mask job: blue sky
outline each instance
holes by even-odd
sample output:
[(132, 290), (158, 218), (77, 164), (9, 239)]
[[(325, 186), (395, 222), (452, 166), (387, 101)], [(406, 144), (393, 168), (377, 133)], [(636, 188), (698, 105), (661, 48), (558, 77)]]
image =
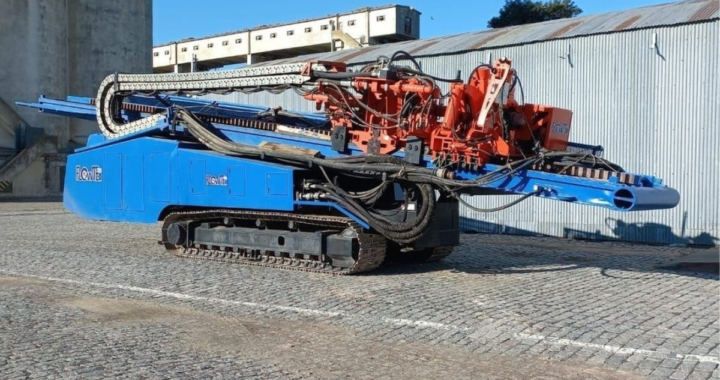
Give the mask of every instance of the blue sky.
[[(197, 37), (243, 29), (266, 24), (289, 22), (305, 18), (320, 17), (330, 14), (346, 12), (362, 7), (387, 5), (394, 2), (386, 0), (302, 1), (304, 0), (201, 0), (153, 0), (154, 34), (154, 45), (190, 37)], [(395, 4), (413, 6), (421, 12), (421, 39), (487, 29), (487, 21), (496, 15), (506, 0), (396, 0)], [(672, 2), (672, 0), (575, 0), (575, 4), (584, 11), (580, 16), (635, 8), (657, 4)]]

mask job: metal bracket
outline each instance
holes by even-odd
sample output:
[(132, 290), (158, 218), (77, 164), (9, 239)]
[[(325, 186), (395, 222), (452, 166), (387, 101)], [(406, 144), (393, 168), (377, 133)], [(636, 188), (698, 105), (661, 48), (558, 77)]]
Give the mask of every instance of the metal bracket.
[(405, 161), (415, 165), (419, 165), (422, 160), (423, 148), (423, 141), (419, 137), (415, 136), (409, 136), (406, 143), (405, 150), (405, 155), (404, 159)]
[(667, 61), (666, 60), (665, 56), (661, 53), (658, 43), (657, 38), (657, 34), (655, 31), (652, 36), (652, 42), (648, 49), (650, 49), (655, 51), (656, 55), (660, 57), (663, 61)]
[(347, 127), (343, 126), (338, 126), (333, 129), (331, 134), (332, 148), (334, 150), (341, 153), (346, 151), (348, 147), (348, 134)]
[(571, 67), (574, 67), (572, 60), (571, 50), (571, 46), (569, 43), (567, 46), (567, 52), (563, 55), (559, 56), (559, 58), (564, 59), (566, 59)]
[(369, 154), (379, 154), (380, 152), (381, 145), (379, 137), (380, 134), (378, 129), (373, 129), (373, 137), (368, 141), (368, 145), (367, 145)]
[(175, 117), (175, 111), (173, 107), (167, 107), (166, 110), (166, 121), (170, 124), (176, 125), (177, 123)]

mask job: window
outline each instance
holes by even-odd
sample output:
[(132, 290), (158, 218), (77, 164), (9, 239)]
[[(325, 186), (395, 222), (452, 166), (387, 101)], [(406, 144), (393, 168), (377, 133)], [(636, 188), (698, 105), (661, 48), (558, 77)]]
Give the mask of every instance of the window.
[(306, 27), (305, 30), (306, 33), (310, 33), (312, 29), (311, 27)]
[(262, 39), (262, 35), (256, 35), (255, 38), (256, 40), (260, 40)]
[(212, 48), (214, 44), (212, 43), (208, 43), (207, 46), (208, 48)]
[(193, 50), (199, 50), (199, 46), (198, 45), (194, 45), (196, 46), (193, 46)]
[(355, 20), (352, 20), (348, 21), (348, 26), (354, 26), (355, 24)]
[(290, 36), (294, 34), (294, 31), (293, 30), (289, 30), (286, 32), (288, 36)]
[(164, 55), (169, 55), (170, 53), (169, 49), (168, 51), (167, 49), (164, 53), (166, 54)]
[(328, 29), (328, 25), (321, 25), (321, 30), (326, 30)]
[(271, 33), (270, 36), (270, 38), (276, 38), (276, 33)]
[(181, 48), (182, 53), (183, 52), (186, 52), (187, 51), (187, 47), (185, 47)]
[(385, 17), (382, 15), (378, 16), (377, 16), (376, 20), (379, 21), (384, 21)]
[(242, 41), (242, 39), (240, 38), (236, 39), (235, 42), (236, 44), (240, 44)]
[(223, 46), (227, 46), (228, 45), (228, 41), (223, 41), (222, 44)]
[(154, 55), (156, 57), (160, 56), (159, 55), (159, 53), (158, 52), (154, 52), (153, 56)]

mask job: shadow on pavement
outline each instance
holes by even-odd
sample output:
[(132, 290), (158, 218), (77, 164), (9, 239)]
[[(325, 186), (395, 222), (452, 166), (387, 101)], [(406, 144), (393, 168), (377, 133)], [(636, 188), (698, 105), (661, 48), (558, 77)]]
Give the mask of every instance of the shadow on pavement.
[[(611, 218), (606, 218), (605, 223), (607, 230), (612, 232), (612, 236), (604, 234), (598, 230), (594, 231), (583, 231), (570, 228), (563, 228), (563, 237), (572, 239), (623, 242), (656, 245), (679, 245), (705, 247), (714, 247), (720, 242), (719, 238), (705, 232), (699, 234), (695, 236), (688, 236), (686, 229), (688, 213), (684, 211), (680, 236), (673, 233), (673, 229), (669, 226), (658, 223), (627, 223), (621, 219)], [(460, 224), (465, 232), (533, 236), (539, 236), (534, 232), (501, 224), (461, 217)]]
[[(586, 268), (599, 268), (603, 276), (623, 278), (623, 272), (666, 273), (716, 280), (720, 279), (717, 258), (720, 254), (717, 246), (685, 246), (653, 245), (636, 243), (620, 242), (618, 238), (609, 237), (605, 239), (597, 237), (592, 240), (569, 240), (565, 238), (539, 236), (529, 231), (504, 228), (505, 234), (498, 234), (498, 226), (491, 223), (485, 223), (481, 233), (473, 232), (462, 234), (460, 247), (456, 247), (454, 253), (440, 262), (430, 263), (416, 263), (406, 258), (389, 259), (386, 265), (373, 273), (375, 275), (415, 274), (424, 272), (443, 271), (490, 275), (497, 274), (514, 274), (569, 271)], [(620, 226), (618, 232), (631, 230), (635, 228), (650, 228), (657, 232), (660, 227)], [(708, 236), (695, 237), (700, 241), (717, 241), (716, 237)], [(693, 257), (714, 258), (714, 262), (706, 259), (698, 261), (689, 258)], [(634, 274), (625, 278), (637, 280), (643, 279)]]

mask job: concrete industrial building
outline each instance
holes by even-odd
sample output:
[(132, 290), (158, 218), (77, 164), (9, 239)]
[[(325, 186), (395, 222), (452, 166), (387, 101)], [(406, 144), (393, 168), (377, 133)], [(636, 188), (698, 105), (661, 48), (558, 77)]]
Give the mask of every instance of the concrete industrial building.
[(74, 147), (84, 145), (88, 134), (97, 132), (97, 124), (39, 114), (32, 109), (16, 106), (15, 101), (35, 101), (39, 95), (61, 99), (69, 95), (93, 96), (103, 78), (114, 71), (144, 73), (152, 72), (152, 0), (66, 0), (14, 0), (0, 2), (0, 45), (6, 54), (0, 54), (0, 196), (37, 196), (58, 195), (62, 193), (62, 181), (65, 170), (65, 154)]
[[(577, 142), (605, 146), (604, 158), (622, 165), (626, 170), (655, 175), (680, 191), (682, 201), (675, 209), (623, 214), (561, 202), (533, 198), (501, 212), (486, 215), (461, 208), (463, 229), (472, 231), (620, 240), (656, 244), (716, 244), (720, 236), (720, 175), (718, 171), (720, 134), (717, 124), (720, 119), (720, 78), (717, 74), (720, 4), (717, 0), (693, 0), (596, 15), (463, 34), (446, 37), (367, 47), (351, 51), (318, 54), (255, 64), (259, 66), (318, 59), (347, 62), (351, 70), (401, 49), (413, 54), (426, 72), (442, 77), (454, 77), (459, 69), (465, 77), (479, 64), (504, 56), (512, 58), (522, 82), (526, 102), (551, 104), (574, 111), (571, 139)], [(208, 96), (214, 99), (314, 112), (314, 103), (306, 101), (291, 91), (278, 95), (268, 93), (219, 95)], [(489, 208), (508, 203), (515, 197), (486, 196), (467, 199), (475, 207)]]
[(327, 52), (408, 40), (417, 40), (420, 35), (420, 12), (411, 7), (399, 5), (361, 8), (350, 12), (274, 25), (265, 25), (244, 30), (162, 44), (153, 48), (153, 68), (156, 73), (171, 72), (187, 72), (207, 70), (233, 64), (256, 63), (269, 60), (321, 52)]

